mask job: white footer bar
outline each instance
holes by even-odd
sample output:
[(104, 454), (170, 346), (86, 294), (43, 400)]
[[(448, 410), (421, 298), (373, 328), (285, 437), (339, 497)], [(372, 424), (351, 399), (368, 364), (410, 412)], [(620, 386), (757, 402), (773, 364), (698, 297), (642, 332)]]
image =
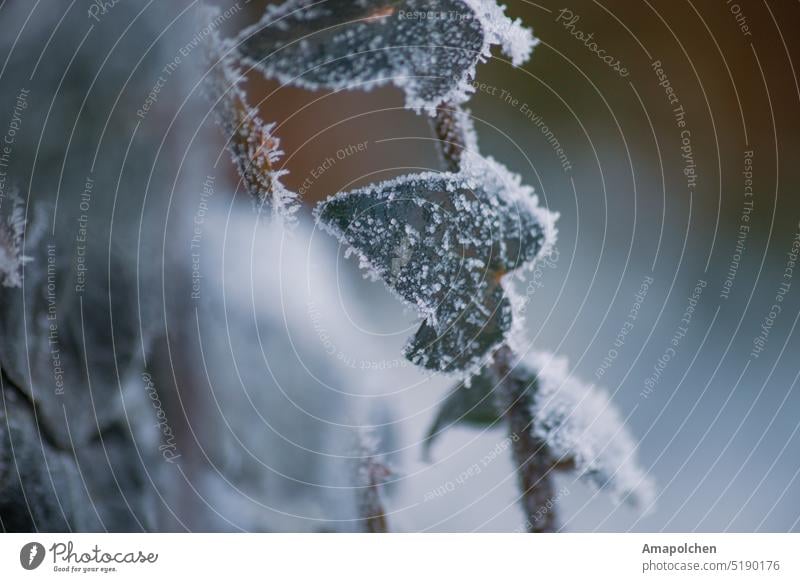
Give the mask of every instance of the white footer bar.
[(448, 581), (587, 580), (742, 580), (800, 580), (800, 534), (561, 534), (539, 535), (509, 534), (69, 534), (0, 534), (0, 571), (4, 580), (79, 579), (130, 580), (163, 580), (170, 576), (200, 575), (203, 580), (219, 578), (222, 582), (254, 579), (263, 580), (399, 581), (408, 582)]

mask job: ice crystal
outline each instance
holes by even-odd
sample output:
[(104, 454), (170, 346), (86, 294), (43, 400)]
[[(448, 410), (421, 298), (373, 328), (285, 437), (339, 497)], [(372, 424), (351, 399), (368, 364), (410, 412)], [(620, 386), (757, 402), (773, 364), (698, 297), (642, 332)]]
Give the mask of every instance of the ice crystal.
[(650, 505), (656, 495), (653, 482), (636, 463), (635, 454), (637, 446), (626, 427), (617, 408), (613, 404), (605, 390), (582, 382), (570, 374), (566, 358), (543, 352), (532, 353), (520, 366), (519, 373), (535, 376), (538, 386), (533, 397), (534, 434), (546, 442), (551, 453), (559, 462), (570, 461), (582, 478), (600, 488), (609, 492), (618, 500), (642, 507)]
[[(582, 382), (570, 375), (567, 360), (544, 352), (534, 352), (517, 364), (504, 381), (518, 382), (531, 397), (530, 408), (533, 419), (532, 434), (545, 445), (540, 453), (548, 457), (555, 470), (575, 470), (582, 479), (611, 494), (615, 499), (641, 507), (649, 506), (656, 495), (653, 482), (637, 465), (635, 457), (636, 445), (605, 390)], [(471, 382), (469, 388), (462, 384), (456, 386), (441, 404), (426, 439), (426, 450), (430, 449), (435, 440), (444, 430), (456, 424), (484, 427), (498, 426), (503, 411), (495, 405), (496, 377), (486, 367)]]
[(402, 299), (416, 307), (425, 321), (406, 347), (406, 357), (420, 366), (443, 372), (477, 369), (506, 338), (513, 322), (511, 306), (502, 284), (503, 275), (533, 261), (551, 242), (553, 217), (547, 210), (540, 208), (530, 190), (521, 186), (518, 178), (496, 162), (472, 156), (471, 161), (461, 173), (426, 173), (404, 176), (330, 198), (316, 210), (321, 223), (358, 255), (372, 277), (383, 280)]
[[(205, 86), (209, 99), (213, 106), (215, 118), (228, 139), (228, 148), (236, 165), (245, 189), (252, 197), (258, 207), (264, 206), (280, 216), (291, 221), (298, 208), (297, 195), (289, 190), (282, 184), (281, 179), (289, 171), (276, 168), (283, 154), (280, 148), (280, 141), (273, 133), (275, 124), (265, 124), (258, 115), (257, 111), (249, 105), (240, 83), (242, 76), (232, 57), (230, 44), (220, 39), (216, 30), (212, 30), (207, 45), (207, 64), (210, 69), (205, 79)], [(217, 9), (201, 7), (201, 18), (212, 23), (218, 13)]]
[(26, 223), (24, 210), (21, 199), (15, 191), (5, 199), (0, 198), (0, 283), (6, 287), (22, 287), (22, 265), (32, 259), (23, 254), (23, 241)]
[(443, 102), (458, 104), (466, 101), (473, 89), (469, 81), (474, 78), (477, 64), (488, 59), (492, 45), (499, 45), (515, 65), (521, 65), (529, 57), (535, 41), (531, 31), (505, 16), (504, 9), (491, 0), (288, 0), (282, 4), (269, 7), (260, 21), (239, 35), (238, 44), (245, 61), (259, 69), (267, 76), (285, 83), (310, 89), (364, 89), (391, 83), (405, 91), (407, 108), (434, 114), (436, 106)]
[(499, 45), (505, 55), (509, 57), (513, 65), (518, 66), (523, 64), (530, 58), (532, 50), (539, 43), (538, 39), (534, 38), (530, 29), (524, 27), (519, 19), (512, 20), (505, 15), (505, 7), (497, 4), (495, 0), (463, 0), (473, 11), (482, 24), (485, 36), (484, 55), (488, 56), (490, 47), (494, 45)]

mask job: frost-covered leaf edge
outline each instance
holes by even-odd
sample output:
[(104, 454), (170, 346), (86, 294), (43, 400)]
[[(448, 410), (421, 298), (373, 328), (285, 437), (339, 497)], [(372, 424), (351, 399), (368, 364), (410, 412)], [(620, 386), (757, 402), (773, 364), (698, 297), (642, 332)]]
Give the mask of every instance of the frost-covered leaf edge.
[[(405, 107), (419, 114), (423, 112), (434, 118), (438, 106), (444, 103), (465, 104), (476, 90), (470, 81), (475, 78), (478, 64), (486, 62), (491, 56), (491, 48), (497, 44), (515, 67), (519, 67), (529, 59), (535, 46), (539, 44), (539, 39), (534, 36), (531, 29), (524, 27), (520, 19), (512, 19), (505, 14), (505, 5), (498, 4), (495, 0), (459, 0), (471, 10), (483, 29), (483, 40), (481, 49), (477, 52), (471, 66), (464, 71), (453, 88), (434, 102), (409, 95), (404, 84), (404, 76), (383, 77), (358, 84), (357, 87), (331, 87), (334, 91), (355, 89), (367, 92), (390, 83), (405, 93)], [(258, 21), (242, 30), (236, 37), (235, 44), (272, 25), (280, 25), (282, 20), (307, 7), (300, 7), (290, 11), (285, 8), (288, 2), (268, 5)], [(326, 85), (276, 71), (268, 75), (282, 84), (313, 91), (324, 89)], [(264, 59), (257, 59), (244, 55), (240, 55), (241, 62), (265, 74), (258, 64)], [(312, 2), (311, 6), (319, 3)], [(304, 38), (294, 42), (301, 42)]]
[[(567, 358), (547, 352), (533, 351), (522, 358), (512, 373), (535, 375), (538, 384), (531, 407), (534, 420), (533, 433), (546, 442), (551, 454), (560, 462), (571, 459), (574, 463), (574, 469), (583, 480), (610, 494), (615, 501), (627, 503), (637, 508), (650, 509), (654, 504), (656, 489), (653, 479), (639, 467), (636, 457), (638, 446), (606, 389), (580, 381), (570, 372)], [(559, 423), (552, 418), (558, 416), (557, 406), (573, 407)], [(593, 448), (593, 435), (599, 434), (609, 435), (606, 441)], [(603, 461), (612, 461), (605, 456), (615, 454), (624, 455), (608, 467), (601, 467)], [(578, 434), (564, 435), (566, 423), (577, 425)]]

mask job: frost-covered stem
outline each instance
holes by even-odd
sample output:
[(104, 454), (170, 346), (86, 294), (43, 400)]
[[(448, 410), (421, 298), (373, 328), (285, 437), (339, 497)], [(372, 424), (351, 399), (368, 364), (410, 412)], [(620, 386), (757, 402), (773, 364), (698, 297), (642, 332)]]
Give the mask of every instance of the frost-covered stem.
[(516, 379), (511, 373), (515, 356), (510, 348), (504, 345), (496, 351), (491, 369), (497, 384), (497, 403), (507, 422), (521, 495), (521, 500), (526, 516), (525, 526), (529, 533), (552, 532), (556, 530), (556, 518), (554, 505), (555, 495), (552, 475), (553, 463), (548, 456), (543, 442), (532, 434), (533, 417), (531, 411), (531, 384)]
[(385, 533), (389, 531), (382, 495), (382, 486), (391, 473), (388, 467), (380, 460), (378, 452), (378, 439), (372, 431), (367, 429), (359, 429), (357, 433), (359, 456), (357, 468), (357, 482), (358, 508), (362, 531), (369, 533)]
[(363, 531), (367, 533), (387, 533), (389, 529), (381, 493), (382, 484), (388, 474), (388, 469), (373, 457), (368, 457), (362, 461), (361, 472), (366, 481), (365, 485), (360, 490), (359, 508)]
[[(205, 80), (205, 86), (208, 98), (213, 107), (216, 120), (228, 139), (227, 146), (236, 165), (244, 188), (253, 199), (259, 210), (264, 206), (291, 222), (298, 207), (297, 195), (284, 187), (280, 179), (289, 171), (276, 167), (283, 154), (280, 147), (280, 140), (273, 134), (274, 124), (267, 124), (259, 117), (257, 109), (249, 105), (245, 92), (241, 86), (242, 75), (228, 42), (222, 41), (215, 29), (207, 43), (205, 57), (209, 70)], [(204, 21), (213, 23), (220, 13), (216, 8), (203, 7)]]
[[(512, 453), (517, 470), (522, 502), (526, 517), (526, 529), (530, 532), (555, 532), (556, 520), (553, 504), (555, 496), (551, 473), (554, 464), (546, 453), (544, 443), (532, 434), (533, 420), (531, 410), (530, 386), (514, 377), (511, 372), (515, 358), (510, 346), (504, 345), (496, 350), (490, 370), (498, 387), (498, 405), (508, 424), (509, 435), (512, 445)], [(459, 172), (463, 151), (477, 148), (475, 134), (468, 112), (452, 104), (445, 103), (437, 107), (436, 116), (431, 119), (431, 124), (438, 141), (440, 155), (447, 171)]]
[(463, 151), (468, 147), (470, 128), (464, 127), (464, 116), (458, 114), (464, 112), (459, 110), (458, 106), (447, 103), (443, 103), (437, 107), (435, 117), (428, 119), (438, 141), (440, 157), (447, 171), (458, 172), (460, 168), (460, 164)]

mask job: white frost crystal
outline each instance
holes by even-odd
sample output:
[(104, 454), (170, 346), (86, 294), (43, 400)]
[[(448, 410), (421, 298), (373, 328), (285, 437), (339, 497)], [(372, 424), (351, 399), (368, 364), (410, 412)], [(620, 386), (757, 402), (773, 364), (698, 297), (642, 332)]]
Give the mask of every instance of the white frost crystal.
[[(205, 88), (217, 122), (224, 131), (232, 158), (238, 169), (244, 187), (258, 206), (264, 205), (275, 214), (291, 222), (299, 206), (296, 193), (291, 192), (282, 184), (281, 179), (289, 171), (275, 167), (284, 154), (280, 147), (280, 140), (272, 133), (276, 124), (265, 124), (259, 116), (257, 110), (248, 104), (243, 90), (240, 85), (241, 75), (231, 55), (231, 45), (221, 40), (215, 28), (209, 36), (206, 56), (209, 72), (205, 80)], [(220, 10), (201, 5), (200, 18), (205, 22), (215, 22)]]
[(491, 159), (485, 160), (473, 154), (461, 173), (425, 173), (405, 176), (332, 197), (318, 207), (316, 215), (326, 228), (360, 257), (361, 263), (373, 278), (382, 280), (405, 301), (416, 307), (425, 321), (406, 349), (406, 356), (417, 365), (443, 372), (476, 371), (506, 339), (512, 324), (511, 305), (503, 286), (503, 276), (532, 262), (552, 244), (554, 215), (539, 207), (531, 189), (521, 186), (519, 178)]
[(571, 461), (582, 478), (613, 495), (616, 499), (640, 507), (650, 506), (655, 498), (655, 485), (636, 463), (635, 454), (637, 446), (627, 429), (617, 409), (610, 400), (605, 390), (578, 380), (569, 373), (567, 359), (544, 352), (536, 352), (527, 356), (520, 368), (528, 368), (538, 381), (533, 395), (532, 410), (534, 421), (533, 433), (546, 443), (552, 456), (561, 462)]
[(463, 0), (473, 11), (481, 23), (485, 34), (483, 55), (489, 58), (491, 45), (500, 45), (503, 53), (511, 59), (513, 65), (520, 66), (530, 58), (533, 49), (539, 42), (533, 35), (530, 29), (524, 27), (519, 19), (512, 20), (505, 15), (505, 7), (497, 4), (495, 0)]
[[(651, 478), (637, 465), (635, 454), (637, 446), (605, 390), (582, 382), (570, 375), (567, 359), (545, 352), (532, 352), (516, 364), (505, 381), (517, 383), (520, 392), (529, 394), (533, 436), (543, 443), (540, 451), (531, 454), (545, 454), (556, 469), (574, 471), (583, 479), (621, 501), (643, 508), (651, 507), (655, 496), (655, 487)], [(505, 408), (497, 404), (497, 393), (503, 389), (490, 369), (485, 368), (471, 380), (470, 386), (457, 385), (441, 403), (434, 421), (426, 436), (426, 453), (442, 432), (457, 423), (475, 427), (501, 427)]]
[(473, 91), (471, 84), (478, 63), (490, 58), (492, 45), (499, 45), (515, 66), (521, 65), (528, 59), (536, 42), (530, 30), (505, 16), (504, 9), (493, 0), (326, 0), (288, 0), (282, 4), (268, 7), (261, 21), (239, 34), (237, 45), (246, 62), (254, 66), (268, 77), (277, 79), (283, 83), (310, 89), (364, 89), (392, 83), (405, 91), (407, 108), (434, 114), (436, 106), (444, 102), (455, 104), (465, 103)]

